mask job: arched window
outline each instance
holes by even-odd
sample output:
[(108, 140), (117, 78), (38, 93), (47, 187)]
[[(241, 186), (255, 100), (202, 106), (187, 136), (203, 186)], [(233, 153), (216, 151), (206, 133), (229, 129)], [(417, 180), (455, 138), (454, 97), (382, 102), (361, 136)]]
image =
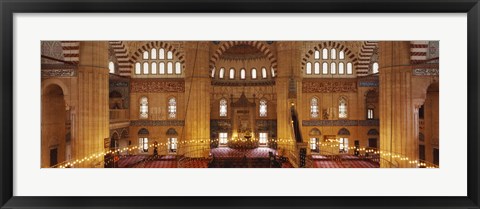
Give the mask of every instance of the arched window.
[(345, 98), (341, 97), (339, 100), (339, 118), (347, 118), (347, 102)]
[(148, 117), (148, 98), (146, 97), (142, 97), (140, 100), (140, 118), (143, 119), (147, 119)]
[(169, 99), (168, 108), (169, 118), (171, 119), (176, 118), (176, 99), (172, 97), (172, 98)]
[(308, 75), (312, 74), (312, 66), (311, 62), (307, 62), (306, 65), (306, 74), (310, 74)]
[(322, 67), (322, 72), (324, 75), (328, 74), (328, 63), (327, 62), (323, 62)]
[(157, 64), (154, 62), (152, 62), (151, 65), (151, 74), (157, 74)]
[(311, 137), (310, 140), (309, 145), (310, 143), (310, 148), (311, 152), (319, 153), (317, 152), (319, 152), (318, 145), (319, 138), (317, 138)]
[(266, 146), (268, 141), (268, 132), (260, 132), (259, 135), (259, 145), (262, 146)]
[(171, 153), (176, 153), (177, 151), (177, 144), (178, 142), (176, 137), (173, 137), (169, 136), (168, 139), (168, 152)]
[(175, 65), (175, 74), (179, 75), (180, 73), (181, 75), (181, 63), (180, 62), (176, 62)]
[(173, 74), (173, 63), (172, 62), (168, 62), (167, 65), (167, 74)]
[(231, 68), (229, 73), (229, 77), (230, 79), (234, 79), (235, 77), (235, 69), (233, 68)]
[(318, 146), (319, 144), (319, 138), (321, 135), (320, 129), (314, 128), (310, 130), (309, 134), (310, 140), (309, 145), (310, 143), (310, 148), (311, 152), (315, 152), (318, 153), (320, 151)]
[(227, 115), (227, 103), (226, 99), (222, 99), (220, 100), (219, 113), (220, 117), (226, 117)]
[(377, 62), (373, 63), (372, 67), (372, 71), (374, 74), (379, 72), (379, 66)]
[(253, 69), (252, 67), (251, 74), (252, 79), (256, 79), (257, 77), (257, 71), (254, 67)]
[(246, 76), (245, 69), (242, 68), (240, 72), (240, 77), (241, 79), (245, 79)]
[(315, 62), (314, 66), (315, 64), (314, 68), (314, 72), (316, 75), (320, 74), (320, 66), (319, 62)]
[(274, 68), (272, 66), (271, 71), (272, 78), (276, 76)]
[(143, 59), (145, 60), (149, 59), (149, 55), (148, 51), (144, 51), (143, 54)]
[(165, 75), (165, 63), (164, 62), (160, 62), (159, 65), (159, 73), (163, 75), (164, 73)]
[(149, 63), (148, 62), (144, 62), (143, 65), (143, 74), (149, 74)]
[(336, 74), (336, 63), (334, 62), (331, 63), (331, 69), (330, 67), (331, 74)]
[(368, 108), (367, 109), (367, 119), (374, 119), (374, 109), (370, 107)]
[(157, 59), (157, 52), (155, 48), (152, 48), (151, 51), (151, 59)]
[(224, 78), (224, 74), (225, 72), (224, 68), (220, 68), (219, 74), (219, 78)]
[(262, 68), (262, 78), (267, 78), (267, 72), (266, 68)]
[(144, 153), (147, 152), (148, 152), (149, 145), (148, 143), (149, 131), (147, 129), (143, 128), (139, 130), (138, 135), (139, 142), (138, 147), (139, 151)]
[(222, 145), (226, 145), (228, 142), (228, 133), (226, 132), (220, 132), (219, 135), (219, 144)]
[(135, 65), (135, 74), (139, 75), (140, 73), (141, 75), (141, 65), (138, 61)]
[(338, 73), (341, 74), (345, 74), (344, 63), (342, 62), (340, 62), (338, 66)]
[(214, 78), (215, 76), (215, 70), (216, 70), (214, 66), (211, 71), (211, 77)]
[(266, 100), (263, 100), (263, 98), (260, 102), (259, 109), (260, 117), (266, 117), (267, 115), (267, 104)]
[(115, 66), (113, 62), (109, 62), (109, 73), (115, 73)]
[(172, 51), (168, 51), (167, 54), (167, 59), (169, 60), (173, 59), (173, 52)]
[(311, 99), (310, 106), (310, 112), (311, 112), (310, 114), (312, 118), (318, 118), (319, 114), (318, 103), (318, 99), (314, 97)]
[(320, 51), (316, 50), (315, 52), (314, 59), (320, 59)]
[(336, 49), (331, 49), (331, 59), (336, 59)]
[(163, 48), (162, 47), (159, 51), (159, 59), (165, 59), (165, 52)]
[[(353, 56), (348, 56), (349, 51), (346, 50), (349, 50), (340, 44), (335, 43), (320, 49), (314, 46), (314, 49), (308, 50), (304, 57), (300, 60), (304, 63), (302, 70), (304, 70), (304, 77), (332, 77), (329, 75), (350, 75), (354, 74), (353, 70), (352, 60), (354, 60)], [(370, 74), (373, 71), (369, 71)], [(339, 76), (333, 76), (336, 77), (341, 77)]]
[(354, 74), (353, 73), (352, 63), (347, 63), (347, 74), (352, 75), (350, 74)]
[(328, 49), (324, 48), (322, 51), (322, 59), (328, 59)]
[(342, 153), (348, 153), (348, 138), (346, 137), (342, 137), (340, 138), (339, 139), (339, 152)]

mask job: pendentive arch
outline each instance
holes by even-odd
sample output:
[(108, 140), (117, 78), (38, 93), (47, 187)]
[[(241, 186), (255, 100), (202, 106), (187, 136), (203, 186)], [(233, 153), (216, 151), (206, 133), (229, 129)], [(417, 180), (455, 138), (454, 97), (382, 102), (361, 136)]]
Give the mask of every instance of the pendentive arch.
[[(143, 51), (147, 51), (150, 53), (152, 48), (156, 48), (157, 49), (162, 48), (166, 51), (170, 51), (174, 54), (172, 55), (177, 58), (179, 62), (183, 65), (185, 64), (185, 56), (176, 49), (171, 45), (165, 42), (159, 41), (152, 41), (140, 47), (134, 52), (130, 58), (130, 73), (133, 73), (134, 65), (137, 60), (141, 60), (143, 55)], [(184, 68), (183, 66), (182, 69)]]
[(339, 51), (343, 51), (344, 53), (345, 58), (351, 61), (354, 68), (358, 65), (358, 60), (353, 52), (347, 47), (340, 43), (333, 41), (328, 41), (326, 42), (322, 42), (313, 47), (313, 49), (309, 49), (304, 55), (301, 60), (302, 70), (305, 70), (306, 66), (306, 64), (310, 58), (310, 57), (314, 56), (315, 51), (322, 51), (322, 49), (327, 48), (333, 48)]
[[(220, 58), (223, 53), (228, 49), (233, 46), (244, 44), (249, 45), (256, 48), (262, 52), (267, 58), (270, 62), (271, 66), (274, 70), (275, 75), (277, 75), (277, 59), (275, 55), (267, 44), (264, 43), (259, 41), (224, 41), (226, 42), (222, 42), (220, 46), (216, 49), (210, 59), (209, 67), (211, 71), (212, 68), (213, 69), (216, 63)], [(269, 70), (267, 67), (267, 71)]]

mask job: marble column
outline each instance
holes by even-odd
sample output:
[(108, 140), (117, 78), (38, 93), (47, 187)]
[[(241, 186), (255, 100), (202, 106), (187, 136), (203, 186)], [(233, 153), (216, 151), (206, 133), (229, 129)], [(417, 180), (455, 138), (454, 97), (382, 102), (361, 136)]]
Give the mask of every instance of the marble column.
[(76, 119), (77, 128), (73, 151), (74, 159), (87, 159), (76, 167), (103, 167), (103, 157), (88, 159), (92, 155), (104, 152), (104, 139), (109, 137), (109, 127), (108, 84), (109, 80), (108, 57), (108, 43), (101, 41), (87, 41), (80, 43), (80, 59), (78, 69), (78, 105)]
[[(292, 59), (294, 57), (292, 53), (294, 48), (294, 42), (276, 42), (277, 52), (277, 56), (278, 64), (277, 75), (275, 79), (275, 85), (277, 100), (277, 138), (279, 142), (278, 145), (279, 150), (292, 151), (295, 146), (294, 136), (292, 134), (292, 128), (291, 123), (290, 112), (291, 102), (289, 98), (289, 80), (291, 77), (293, 61)], [(287, 142), (288, 139), (291, 142)]]
[[(380, 148), (382, 155), (381, 167), (411, 167), (414, 165), (407, 162), (411, 160), (418, 160), (418, 144), (414, 135), (417, 124), (415, 124), (415, 117), (414, 105), (412, 101), (412, 84), (411, 80), (412, 74), (410, 63), (410, 42), (388, 41), (383, 41), (379, 43), (379, 61), (380, 67), (379, 71), (380, 89)], [(406, 157), (410, 160), (403, 160), (400, 157)]]
[(208, 157), (210, 146), (210, 95), (211, 79), (209, 76), (209, 42), (185, 42), (186, 60), (185, 92), (186, 112), (184, 138), (180, 140), (190, 141), (189, 142), (182, 151), (187, 157)]

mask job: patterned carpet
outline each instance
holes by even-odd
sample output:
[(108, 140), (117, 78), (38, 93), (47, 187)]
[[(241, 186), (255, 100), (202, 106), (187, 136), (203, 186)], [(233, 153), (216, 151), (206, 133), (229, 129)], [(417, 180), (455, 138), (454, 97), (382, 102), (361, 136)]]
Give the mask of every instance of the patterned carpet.
[(176, 168), (177, 166), (177, 162), (175, 161), (170, 160), (166, 161), (158, 160), (154, 160), (156, 161), (149, 161), (140, 163), (134, 166), (134, 168)]
[[(239, 150), (228, 148), (216, 148), (211, 150), (212, 156), (216, 156), (212, 167), (221, 168), (270, 168), (269, 153), (270, 152), (276, 153), (275, 150), (268, 148), (260, 148), (245, 150)], [(161, 156), (154, 158), (144, 155), (137, 155), (135, 156), (120, 156), (116, 166), (119, 168), (175, 168), (179, 167), (186, 168), (208, 168), (210, 159), (200, 159), (196, 158), (188, 159), (183, 159), (179, 164), (174, 155), (165, 156)], [(379, 164), (356, 156), (348, 155), (332, 156), (312, 155), (312, 168), (379, 168)], [(293, 166), (287, 161), (281, 164), (281, 168), (293, 168)]]
[(379, 165), (365, 160), (358, 160), (338, 161), (333, 161), (320, 160), (316, 161), (313, 161), (313, 167), (316, 168), (379, 168)]
[(227, 147), (220, 147), (222, 148), (217, 148), (211, 149), (211, 152), (214, 157), (219, 158), (225, 158), (230, 157), (237, 158), (241, 158), (245, 156), (248, 158), (268, 158), (269, 156), (269, 152), (273, 152), (273, 154), (276, 154), (276, 150), (269, 148), (261, 147), (253, 149), (248, 149), (242, 150), (229, 148)]
[(118, 159), (117, 166), (120, 168), (127, 168), (135, 166), (138, 163), (144, 160), (147, 156), (143, 155), (138, 155), (134, 156), (119, 156), (119, 161)]

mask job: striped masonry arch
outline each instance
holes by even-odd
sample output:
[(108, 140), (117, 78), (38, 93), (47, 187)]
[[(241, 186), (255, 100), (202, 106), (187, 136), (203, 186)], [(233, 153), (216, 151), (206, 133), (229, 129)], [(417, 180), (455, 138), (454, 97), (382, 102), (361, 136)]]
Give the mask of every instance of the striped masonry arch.
[(371, 67), (370, 64), (372, 55), (373, 57), (374, 49), (378, 47), (378, 41), (365, 41), (363, 42), (361, 50), (359, 54), (359, 59), (357, 67), (357, 76), (367, 76)]
[(428, 42), (429, 41), (411, 41), (410, 44), (410, 56), (411, 64), (419, 64), (424, 62), (427, 60)]
[(133, 71), (133, 66), (136, 61), (140, 58), (142, 57), (142, 53), (145, 51), (149, 51), (153, 48), (158, 48), (156, 49), (162, 48), (166, 50), (164, 51), (172, 51), (173, 55), (177, 58), (182, 65), (186, 64), (185, 63), (184, 55), (178, 51), (171, 45), (165, 42), (159, 41), (152, 41), (144, 45), (135, 51), (129, 60), (130, 64), (130, 71), (128, 72), (132, 73)]
[(119, 69), (119, 74), (122, 76), (130, 76), (131, 69), (131, 65), (128, 58), (128, 53), (125, 45), (123, 41), (109, 41), (110, 46), (113, 50), (115, 56), (117, 60)]
[(338, 51), (342, 51), (343, 50), (345, 54), (345, 57), (351, 60), (353, 66), (356, 67), (358, 64), (358, 59), (356, 58), (354, 53), (349, 49), (343, 45), (337, 42), (333, 41), (325, 41), (327, 42), (322, 42), (315, 46), (307, 52), (301, 60), (302, 68), (305, 68), (305, 66), (311, 56), (314, 56), (314, 52), (316, 51), (320, 51), (324, 48), (334, 48), (338, 50)]
[(61, 45), (63, 53), (64, 59), (64, 61), (69, 62), (70, 62), (75, 65), (79, 63), (79, 58), (80, 42), (78, 41), (61, 41)]
[(274, 70), (275, 74), (277, 74), (277, 59), (275, 55), (272, 51), (267, 45), (262, 42), (258, 41), (226, 41), (221, 43), (221, 44), (216, 51), (215, 51), (210, 59), (210, 71), (214, 67), (216, 63), (224, 52), (231, 47), (234, 46), (242, 44), (246, 44), (256, 48), (260, 50), (269, 60), (271, 64), (271, 67), (275, 69)]

